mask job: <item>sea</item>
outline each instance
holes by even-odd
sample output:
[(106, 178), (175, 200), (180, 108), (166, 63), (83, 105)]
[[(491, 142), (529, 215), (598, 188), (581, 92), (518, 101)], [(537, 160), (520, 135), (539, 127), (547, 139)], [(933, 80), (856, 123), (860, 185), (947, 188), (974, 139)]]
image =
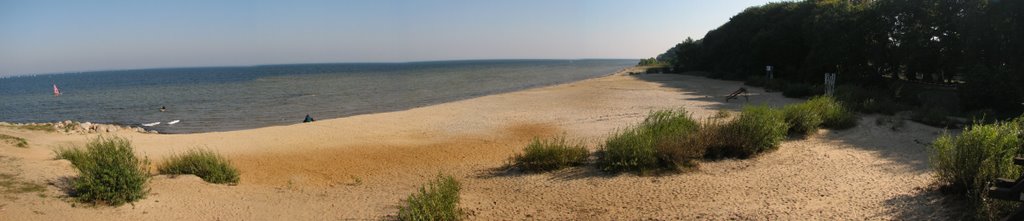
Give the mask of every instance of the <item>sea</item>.
[[(0, 121), (20, 123), (33, 122), (53, 122), (66, 120), (136, 126), (160, 122), (156, 125), (143, 127), (163, 133), (194, 133), (236, 130), (301, 123), (307, 114), (318, 120), (373, 113), (396, 111), (489, 95), (582, 80), (607, 75), (636, 64), (637, 60), (586, 59), (582, 60), (483, 60), (388, 63), (347, 63), (271, 65), (232, 67), (171, 68), (51, 74), (0, 78)], [(57, 85), (62, 94), (53, 96), (53, 85)]]

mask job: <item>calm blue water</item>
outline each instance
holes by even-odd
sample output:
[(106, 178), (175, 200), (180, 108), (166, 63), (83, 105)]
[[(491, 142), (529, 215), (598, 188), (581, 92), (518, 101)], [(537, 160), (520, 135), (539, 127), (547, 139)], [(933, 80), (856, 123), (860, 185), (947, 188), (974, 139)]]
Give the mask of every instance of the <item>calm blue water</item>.
[[(307, 113), (319, 120), (361, 114), (401, 110), (481, 96), (602, 76), (635, 64), (636, 60), (490, 60), (486, 61), (453, 61), (398, 63), (358, 63), (277, 65), (242, 67), (185, 68), (111, 71), (12, 77), (0, 79), (0, 122), (51, 122), (65, 120), (84, 121), (138, 126), (143, 123), (164, 122), (149, 128), (165, 133), (186, 133), (233, 130), (299, 123)], [(64, 94), (58, 97), (52, 96), (52, 83), (57, 84)], [(171, 120), (181, 120), (177, 125), (166, 125)], [(167, 112), (158, 111), (161, 106), (167, 106)]]

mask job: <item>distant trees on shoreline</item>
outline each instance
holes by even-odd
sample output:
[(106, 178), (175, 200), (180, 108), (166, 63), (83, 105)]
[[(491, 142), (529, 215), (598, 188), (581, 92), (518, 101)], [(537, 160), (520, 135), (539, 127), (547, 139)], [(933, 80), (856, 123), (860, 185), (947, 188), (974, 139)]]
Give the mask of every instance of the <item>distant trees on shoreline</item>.
[(653, 58), (641, 59), (640, 62), (639, 61), (638, 66), (651, 66), (664, 65), (664, 62), (660, 61), (655, 58), (651, 57)]
[(824, 73), (838, 73), (838, 84), (854, 84), (881, 89), (892, 89), (892, 82), (900, 79), (939, 84), (956, 85), (965, 109), (1020, 110), (1024, 99), (1024, 0), (807, 0), (799, 2), (780, 2), (749, 8), (734, 16), (722, 26), (709, 32), (700, 40), (687, 39), (657, 57), (658, 61), (665, 62), (677, 70), (698, 70), (714, 72), (719, 78), (739, 80), (764, 75), (766, 65), (774, 65), (776, 78), (786, 81), (804, 83), (820, 83)]

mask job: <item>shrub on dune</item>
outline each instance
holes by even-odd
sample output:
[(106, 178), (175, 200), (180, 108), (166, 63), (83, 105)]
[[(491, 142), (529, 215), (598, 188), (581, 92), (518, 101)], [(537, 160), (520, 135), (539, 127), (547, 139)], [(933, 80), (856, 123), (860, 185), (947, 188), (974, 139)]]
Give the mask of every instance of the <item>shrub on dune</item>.
[(206, 182), (222, 184), (237, 184), (239, 180), (239, 174), (237, 169), (233, 167), (227, 159), (220, 155), (208, 149), (192, 149), (180, 155), (174, 155), (165, 159), (157, 168), (160, 174), (192, 174), (201, 178)]
[(573, 143), (567, 140), (564, 136), (543, 140), (536, 138), (524, 149), (524, 153), (517, 155), (513, 158), (514, 166), (529, 172), (536, 172), (556, 170), (568, 167), (581, 165), (585, 163), (588, 157), (589, 152), (580, 141)]
[(398, 213), (398, 219), (406, 221), (451, 220), (461, 220), (461, 212), (458, 208), (460, 183), (452, 177), (439, 174), (436, 179), (421, 187), (417, 193), (413, 193), (405, 200)]
[(800, 104), (794, 104), (786, 105), (783, 109), (786, 122), (789, 126), (789, 132), (793, 134), (802, 135), (808, 135), (815, 132), (823, 122), (822, 118), (818, 111), (814, 109), (814, 107), (806, 104), (805, 102)]
[(653, 144), (653, 139), (647, 134), (635, 128), (630, 128), (607, 139), (602, 151), (603, 154), (600, 159), (600, 163), (603, 169), (607, 171), (625, 171), (632, 170), (639, 171), (659, 167), (657, 154)]
[(73, 181), (72, 186), (73, 191), (72, 195), (82, 201), (94, 203), (104, 203), (116, 206), (143, 198), (148, 191), (144, 186), (149, 177), (146, 167), (146, 161), (138, 159), (135, 155), (131, 143), (126, 139), (118, 137), (99, 137), (89, 142), (84, 149), (62, 149), (57, 151), (58, 158), (69, 160), (79, 173), (79, 178)]
[(762, 152), (776, 149), (780, 143), (786, 136), (787, 126), (784, 115), (781, 111), (767, 106), (745, 106), (737, 119), (715, 128), (714, 135), (717, 142), (708, 148), (708, 156), (712, 158), (727, 157), (735, 157), (746, 158)]
[(718, 145), (722, 142), (721, 129), (723, 122), (723, 118), (713, 118), (701, 122), (696, 129), (672, 136), (667, 139), (660, 139), (655, 145), (655, 150), (659, 159), (663, 164), (667, 163), (673, 168), (679, 169), (684, 168), (695, 168), (699, 166), (699, 162), (705, 155), (709, 148)]
[(665, 160), (665, 154), (659, 154), (659, 148), (664, 152), (668, 147), (662, 145), (673, 145), (675, 142), (669, 142), (670, 139), (677, 139), (696, 130), (698, 126), (697, 122), (692, 119), (685, 110), (664, 110), (653, 112), (640, 124), (625, 130), (609, 138), (602, 149), (603, 155), (599, 162), (606, 171), (632, 171), (643, 172), (661, 169), (670, 168), (675, 164)]
[(1012, 122), (1000, 122), (993, 124), (976, 124), (965, 129), (960, 135), (956, 136), (946, 133), (937, 138), (933, 144), (929, 159), (939, 182), (947, 185), (956, 193), (965, 195), (969, 212), (966, 214), (974, 214), (979, 219), (991, 219), (1003, 216), (1017, 207), (1016, 203), (998, 200), (990, 200), (986, 198), (986, 192), (991, 182), (998, 178), (1015, 178), (1020, 175), (1021, 171), (1020, 167), (1013, 164), (1013, 156), (1024, 152), (1021, 148), (1024, 143), (1020, 135), (1022, 119), (1019, 118)]
[(812, 107), (821, 117), (822, 121), (821, 126), (832, 129), (847, 129), (856, 126), (858, 119), (855, 113), (848, 108), (842, 103), (838, 101), (832, 96), (817, 96), (805, 102), (804, 104)]

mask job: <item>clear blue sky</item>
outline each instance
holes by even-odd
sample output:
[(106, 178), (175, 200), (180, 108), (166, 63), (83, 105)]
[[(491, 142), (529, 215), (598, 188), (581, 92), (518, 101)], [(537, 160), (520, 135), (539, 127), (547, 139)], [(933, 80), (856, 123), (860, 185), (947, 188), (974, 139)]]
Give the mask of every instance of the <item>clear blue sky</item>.
[(601, 0), (453, 1), (314, 1), (308, 0), (286, 1), (212, 1), (194, 0), (150, 1), (144, 0), (104, 1), (0, 0), (0, 76), (41, 73), (161, 67), (208, 66), (335, 62), (388, 62), (466, 59), (541, 58), (573, 59), (580, 58), (638, 58), (655, 56), (687, 37), (702, 38), (706, 32), (723, 24), (733, 15), (750, 6), (761, 5), (770, 0), (726, 0), (605, 1)]

